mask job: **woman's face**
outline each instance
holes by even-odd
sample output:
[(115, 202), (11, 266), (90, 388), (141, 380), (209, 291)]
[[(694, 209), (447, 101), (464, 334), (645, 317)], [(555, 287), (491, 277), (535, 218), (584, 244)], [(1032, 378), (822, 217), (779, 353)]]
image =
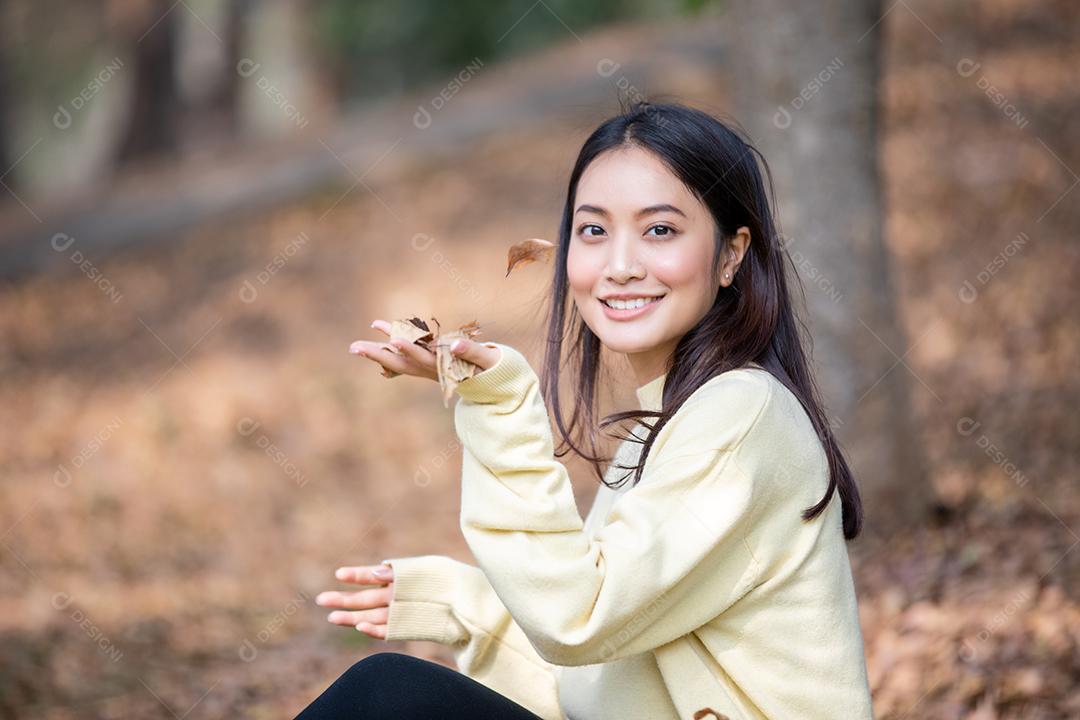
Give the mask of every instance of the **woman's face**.
[[(578, 312), (607, 349), (628, 355), (640, 385), (665, 372), (667, 359), (680, 338), (698, 322), (715, 301), (723, 271), (711, 273), (716, 227), (710, 212), (654, 154), (637, 146), (625, 146), (600, 154), (582, 173), (576, 194), (567, 264), (568, 280)], [(603, 300), (614, 297), (645, 298), (633, 301), (629, 307), (608, 307)]]

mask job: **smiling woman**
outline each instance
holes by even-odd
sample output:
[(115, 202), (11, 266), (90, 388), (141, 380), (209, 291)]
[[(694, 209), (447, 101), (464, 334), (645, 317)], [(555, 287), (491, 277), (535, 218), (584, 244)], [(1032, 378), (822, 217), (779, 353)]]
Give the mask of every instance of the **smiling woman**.
[(720, 274), (701, 272), (713, 263), (717, 226), (708, 209), (682, 182), (676, 182), (669, 167), (653, 152), (633, 143), (601, 154), (583, 171), (576, 193), (581, 204), (574, 211), (575, 230), (570, 238), (565, 265), (574, 303), (586, 325), (601, 338), (606, 349), (627, 355), (640, 384), (663, 373), (679, 339), (697, 324), (715, 300), (719, 288), (729, 286), (750, 241), (749, 229), (740, 227), (729, 245)]
[[(555, 255), (552, 299), (542, 380), (519, 351), (503, 343), (465, 341), (455, 353), (482, 369), (459, 383), (453, 421), (462, 446), (461, 530), (478, 563), (475, 567), (441, 555), (384, 559), (380, 568), (343, 569), (344, 575), (378, 587), (356, 593), (320, 594), (320, 603), (339, 608), (329, 619), (386, 640), (426, 639), (453, 647), (458, 673), (382, 653), (353, 666), (303, 713), (301, 718), (541, 717), (547, 720), (832, 719), (868, 720), (872, 715), (857, 603), (845, 542), (861, 531), (860, 494), (817, 399), (787, 289), (787, 254), (779, 239), (757, 153), (733, 128), (703, 112), (675, 104), (638, 104), (601, 124), (586, 141), (571, 173)], [(595, 406), (603, 354), (624, 357), (633, 369), (638, 408), (595, 419)], [(355, 350), (393, 372), (432, 379), (436, 357), (426, 348), (405, 342), (392, 353), (377, 342), (356, 341)], [(552, 435), (549, 407), (564, 444), (594, 465), (602, 486), (584, 520)], [(633, 420), (613, 458), (595, 454), (597, 430)], [(559, 394), (568, 341), (575, 376), (571, 420), (566, 423)]]

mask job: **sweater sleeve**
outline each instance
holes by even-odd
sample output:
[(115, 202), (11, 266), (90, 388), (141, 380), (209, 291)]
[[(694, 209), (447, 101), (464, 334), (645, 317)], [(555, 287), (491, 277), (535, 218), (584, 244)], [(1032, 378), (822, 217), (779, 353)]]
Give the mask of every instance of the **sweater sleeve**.
[(383, 560), (394, 569), (393, 595), (389, 608), (386, 640), (427, 640), (451, 646), (459, 672), (512, 699), (546, 720), (563, 720), (557, 692), (558, 670), (538, 655), (491, 587), (480, 568), (444, 556), (428, 555)]
[(591, 538), (585, 533), (565, 467), (554, 459), (551, 428), (536, 375), (522, 354), (507, 345), (491, 343), (502, 351), (499, 362), (460, 384), (454, 422), (463, 447), (462, 531), (482, 570), (541, 658), (560, 666), (595, 664), (649, 651), (689, 633), (723, 612), (755, 586), (761, 567), (745, 537), (760, 514), (773, 510), (762, 500), (775, 494), (757, 492), (756, 480), (740, 469), (735, 457), (742, 441), (755, 425), (771, 395), (771, 386), (752, 373), (731, 372), (717, 376), (698, 389), (658, 433), (640, 482), (617, 499), (604, 524)]

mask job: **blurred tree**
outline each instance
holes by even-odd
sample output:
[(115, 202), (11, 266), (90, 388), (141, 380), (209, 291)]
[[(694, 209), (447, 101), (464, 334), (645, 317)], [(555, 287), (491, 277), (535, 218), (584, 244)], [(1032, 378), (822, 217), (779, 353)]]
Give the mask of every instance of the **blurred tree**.
[(223, 78), (214, 97), (212, 106), (215, 112), (220, 116), (225, 127), (229, 133), (234, 135), (238, 130), (238, 109), (240, 76), (236, 70), (237, 64), (242, 54), (245, 38), (245, 33), (252, 5), (251, 0), (229, 0), (226, 12), (224, 39), (225, 48), (224, 57)]
[(134, 68), (133, 98), (130, 105), (124, 136), (118, 151), (118, 161), (122, 163), (177, 150), (180, 106), (177, 84), (176, 61), (178, 17), (175, 11), (173, 0), (155, 0), (147, 4), (146, 12), (138, 13), (136, 22), (126, 24), (127, 44)]
[(784, 240), (804, 282), (811, 281), (808, 304), (815, 340), (815, 363), (824, 396), (866, 503), (867, 529), (884, 537), (900, 525), (921, 519), (933, 499), (918, 436), (912, 429), (909, 370), (903, 360), (910, 349), (897, 318), (889, 254), (883, 238), (883, 216), (878, 161), (878, 96), (881, 8), (876, 0), (735, 0), (732, 20), (738, 27), (731, 80), (740, 117), (771, 164), (786, 230)]
[(230, 142), (248, 128), (242, 127), (239, 109), (242, 77), (238, 71), (238, 65), (249, 41), (248, 29), (254, 4), (249, 0), (218, 0), (196, 4), (191, 0), (189, 12), (180, 12), (175, 51), (179, 99), (182, 112), (179, 132), (184, 148), (213, 146)]
[[(12, 158), (11, 154), (11, 140), (13, 132), (13, 119), (9, 114), (9, 107), (11, 103), (11, 97), (14, 92), (13, 78), (9, 68), (10, 59), (6, 51), (11, 39), (8, 35), (12, 32), (10, 27), (3, 27), (0, 31), (0, 174), (4, 183), (10, 186), (16, 184), (16, 177), (5, 175), (11, 167)], [(0, 22), (9, 17), (12, 9), (7, 0), (0, 0)], [(2, 197), (7, 193), (0, 193), (0, 203), (8, 198)]]
[[(64, 144), (84, 129), (84, 121), (61, 127), (56, 124), (55, 115), (61, 107), (77, 116), (74, 120), (85, 121), (91, 113), (76, 113), (74, 106), (75, 99), (82, 95), (110, 55), (97, 46), (105, 34), (106, 22), (101, 0), (90, 0), (73, 6), (63, 0), (0, 0), (0, 90), (3, 116), (0, 142), (7, 156), (5, 184), (33, 190), (35, 185), (62, 184), (72, 167), (81, 165), (93, 150), (72, 157)], [(64, 158), (62, 167), (45, 169), (51, 151)]]
[(0, 41), (0, 175), (4, 175), (2, 179), (6, 184), (11, 185), (15, 183), (15, 178), (5, 175), (11, 167), (12, 159), (10, 155), (11, 121), (8, 112), (9, 99), (13, 89), (7, 63), (4, 54), (5, 45)]

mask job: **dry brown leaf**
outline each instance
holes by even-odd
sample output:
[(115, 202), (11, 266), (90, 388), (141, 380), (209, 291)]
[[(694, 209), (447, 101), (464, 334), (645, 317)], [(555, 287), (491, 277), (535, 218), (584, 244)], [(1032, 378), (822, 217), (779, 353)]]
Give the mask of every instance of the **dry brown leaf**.
[(510, 247), (508, 253), (508, 265), (505, 277), (516, 267), (549, 257), (555, 248), (554, 244), (546, 240), (536, 238), (532, 238), (517, 243)]
[[(436, 327), (436, 331), (431, 331), (428, 325), (418, 318), (414, 317), (406, 319), (393, 321), (391, 325), (391, 339), (399, 339), (418, 344), (435, 353), (438, 378), (443, 396), (444, 408), (448, 406), (454, 391), (460, 382), (476, 374), (480, 369), (478, 365), (451, 355), (450, 345), (457, 339), (472, 339), (481, 333), (479, 323), (475, 320), (452, 332), (440, 334), (441, 326), (435, 318), (431, 319)], [(387, 377), (393, 377), (401, 373), (384, 370), (383, 375)], [(384, 346), (398, 354), (402, 353), (388, 343)]]
[[(417, 317), (391, 321), (390, 340), (403, 340), (407, 342), (414, 342), (431, 351), (432, 334), (426, 323)], [(387, 378), (392, 378), (402, 374), (383, 367), (382, 375)], [(382, 343), (384, 348), (398, 355), (402, 354), (400, 350), (388, 343)]]
[(480, 333), (479, 324), (475, 321), (463, 326), (459, 330), (438, 336), (436, 342), (436, 357), (440, 383), (443, 393), (444, 408), (449, 406), (449, 402), (458, 384), (462, 381), (473, 376), (480, 370), (479, 366), (451, 354), (450, 347), (456, 339), (465, 339), (470, 340)]
[(427, 324), (417, 317), (413, 317), (405, 320), (394, 320), (391, 325), (390, 335), (391, 339), (400, 339), (409, 342), (416, 342), (426, 347), (433, 336)]

